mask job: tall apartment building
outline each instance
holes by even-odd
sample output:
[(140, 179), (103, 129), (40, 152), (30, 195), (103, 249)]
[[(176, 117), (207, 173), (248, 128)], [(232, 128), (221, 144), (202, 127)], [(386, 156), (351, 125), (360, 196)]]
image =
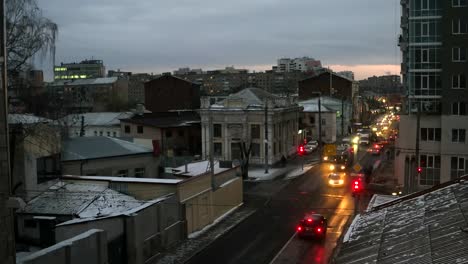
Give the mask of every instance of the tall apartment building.
[(291, 72), (298, 71), (303, 72), (314, 71), (320, 69), (322, 66), (320, 60), (316, 60), (312, 58), (306, 57), (302, 57), (300, 58), (296, 58), (292, 59), (288, 58), (282, 58), (278, 59), (277, 64), (278, 65), (274, 68), (276, 72)]
[[(400, 129), (400, 136), (396, 144), (395, 174), (400, 182), (411, 190), (424, 189), (468, 173), (468, 143), (466, 137), (468, 126), (467, 106), (468, 100), (467, 82), (468, 70), (467, 54), (468, 44), (468, 0), (401, 0), (402, 9), (400, 45), (403, 55), (403, 60), (401, 67), (404, 87), (407, 92), (404, 112), (401, 116)], [(420, 126), (417, 130), (417, 123), (418, 109), (420, 114)], [(418, 134), (419, 140), (418, 155), (416, 140)], [(418, 165), (422, 169), (420, 173), (416, 173)]]
[(74, 63), (62, 63), (54, 67), (54, 79), (57, 80), (85, 79), (106, 77), (105, 74), (105, 67), (102, 60), (85, 60), (78, 63), (72, 62)]

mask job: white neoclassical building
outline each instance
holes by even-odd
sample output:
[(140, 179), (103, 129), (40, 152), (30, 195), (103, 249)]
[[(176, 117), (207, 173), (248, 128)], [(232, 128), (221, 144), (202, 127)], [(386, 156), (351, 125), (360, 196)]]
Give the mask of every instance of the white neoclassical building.
[[(247, 147), (251, 145), (250, 164), (265, 164), (265, 153), (268, 153), (268, 164), (273, 164), (279, 161), (283, 155), (287, 157), (296, 151), (300, 138), (298, 134), (298, 121), (302, 107), (293, 102), (292, 98), (285, 98), (276, 96), (258, 88), (247, 88), (239, 92), (231, 95), (221, 101), (211, 104), (209, 98), (202, 98), (200, 113), (202, 125), (202, 153), (204, 158), (208, 159), (210, 146), (209, 123), (213, 124), (213, 146), (215, 158), (221, 160), (235, 160), (241, 158), (241, 148), (239, 143), (245, 142)], [(267, 130), (267, 137), (265, 137), (265, 126)]]

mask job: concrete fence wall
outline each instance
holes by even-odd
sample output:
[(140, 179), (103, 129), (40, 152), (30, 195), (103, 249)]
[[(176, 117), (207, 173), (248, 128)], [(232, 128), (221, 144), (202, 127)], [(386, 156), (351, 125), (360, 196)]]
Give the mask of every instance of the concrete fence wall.
[(91, 230), (69, 239), (34, 253), (22, 259), (20, 259), (18, 263), (25, 264), (77, 264), (81, 263), (92, 264), (103, 264), (107, 263), (107, 245), (106, 232), (98, 229), (91, 229)]

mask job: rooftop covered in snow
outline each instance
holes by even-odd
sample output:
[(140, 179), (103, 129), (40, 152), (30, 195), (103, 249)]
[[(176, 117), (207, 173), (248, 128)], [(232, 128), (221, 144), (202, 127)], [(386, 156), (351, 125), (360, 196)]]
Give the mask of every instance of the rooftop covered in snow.
[(335, 263), (429, 263), (468, 263), (468, 184), (465, 177), (465, 181), (453, 181), (428, 190), (400, 198), (374, 207), (371, 211), (357, 216), (349, 228), (339, 252)]
[(34, 214), (45, 216), (71, 216), (74, 218), (90, 218), (103, 217), (118, 213), (121, 213), (144, 205), (146, 201), (139, 201), (132, 197), (108, 188), (102, 185), (95, 185), (83, 183), (76, 184), (72, 183), (59, 182), (43, 192), (26, 204), (25, 208), (19, 213)]
[(103, 158), (112, 157), (145, 154), (152, 153), (152, 149), (127, 141), (109, 137), (76, 137), (64, 141), (62, 145), (62, 161), (68, 161)]
[(102, 85), (111, 84), (115, 83), (118, 79), (118, 77), (104, 77), (102, 78), (97, 78), (83, 79), (63, 80), (57, 80), (53, 82), (49, 83), (49, 86), (65, 86), (63, 85), (71, 86), (92, 85)]
[(265, 102), (268, 102), (268, 108), (278, 108), (297, 107), (297, 104), (292, 103), (291, 98), (286, 98), (277, 96), (259, 88), (246, 88), (238, 92), (230, 95), (225, 99), (210, 106), (210, 110), (220, 110), (241, 109), (256, 110), (265, 108)]
[(85, 180), (100, 181), (117, 182), (138, 183), (161, 184), (176, 184), (182, 181), (183, 180), (177, 179), (173, 179), (151, 178), (140, 178), (130, 177), (96, 176), (84, 176), (68, 175), (64, 175), (63, 178), (65, 180), (69, 179), (72, 180), (80, 180), (87, 181)]
[(72, 114), (68, 115), (61, 120), (72, 126), (81, 126), (81, 118), (84, 117), (83, 122), (84, 120), (84, 126), (116, 126), (120, 125), (120, 119), (131, 118), (134, 114), (130, 112), (91, 112), (87, 113), (77, 114)]
[[(209, 161), (205, 160), (207, 161), (201, 161), (187, 164), (187, 172), (185, 171), (186, 167), (185, 165), (175, 168), (173, 168), (173, 174), (182, 176), (186, 176), (190, 177), (202, 175), (210, 172), (210, 166)], [(217, 174), (231, 169), (235, 167), (231, 166), (230, 168), (225, 168), (221, 167), (219, 161), (215, 161), (214, 164), (214, 173)]]

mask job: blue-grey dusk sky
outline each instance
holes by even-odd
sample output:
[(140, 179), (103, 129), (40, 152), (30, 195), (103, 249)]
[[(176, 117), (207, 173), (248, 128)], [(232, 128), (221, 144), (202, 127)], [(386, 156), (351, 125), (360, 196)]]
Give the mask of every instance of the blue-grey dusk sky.
[[(65, 0), (37, 0), (45, 15), (58, 24), (59, 28), (56, 57), (56, 63), (78, 61), (92, 57), (104, 60), (107, 69), (120, 69), (124, 71), (158, 73), (184, 67), (211, 69), (234, 65), (255, 70), (266, 70), (276, 63), (276, 58), (308, 56), (320, 59), (325, 66), (330, 66), (335, 70), (353, 70), (358, 80), (376, 74), (399, 73), (400, 54), (396, 42), (399, 31), (400, 9), (399, 0), (233, 0), (88, 0), (71, 1)], [(52, 70), (50, 63), (44, 63), (46, 73)]]

